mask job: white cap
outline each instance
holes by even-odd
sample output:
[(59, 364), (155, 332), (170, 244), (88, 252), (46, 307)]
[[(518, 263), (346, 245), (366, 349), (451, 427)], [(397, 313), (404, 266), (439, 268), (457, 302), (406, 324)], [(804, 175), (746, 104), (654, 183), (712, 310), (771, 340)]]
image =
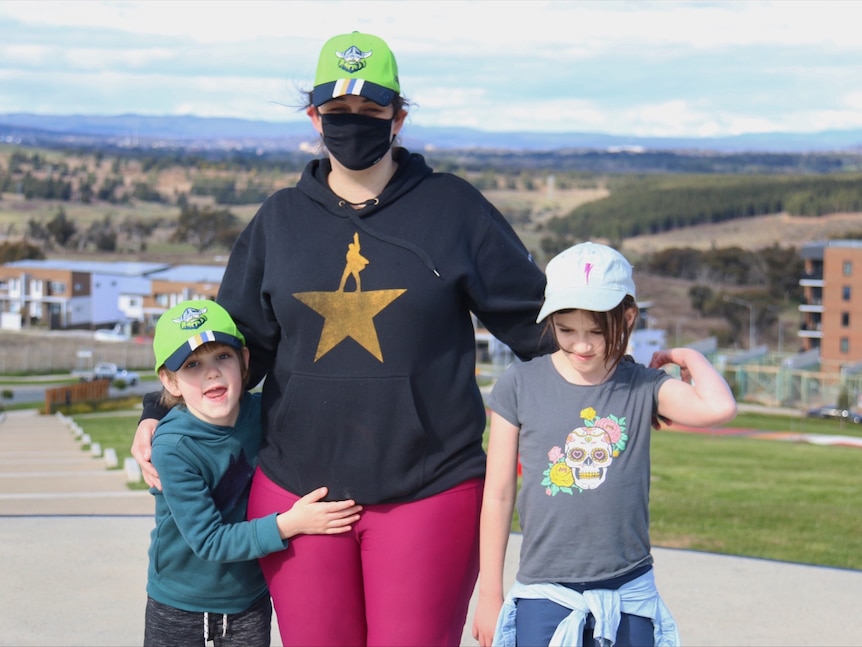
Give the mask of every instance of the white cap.
[(626, 295), (635, 296), (635, 287), (632, 277), (632, 267), (625, 257), (611, 247), (586, 241), (570, 247), (553, 258), (548, 264), (546, 270), (547, 280), (544, 303), (537, 318), (538, 323), (554, 312), (567, 309), (578, 309), (599, 312), (607, 312), (620, 304)]

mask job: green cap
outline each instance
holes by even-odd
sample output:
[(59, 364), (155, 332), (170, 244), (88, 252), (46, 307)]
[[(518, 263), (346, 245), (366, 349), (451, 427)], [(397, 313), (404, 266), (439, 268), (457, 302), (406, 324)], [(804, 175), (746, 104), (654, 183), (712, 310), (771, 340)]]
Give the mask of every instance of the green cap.
[(377, 36), (355, 32), (336, 36), (327, 41), (321, 51), (315, 77), (312, 99), (313, 106), (317, 107), (337, 97), (348, 95), (363, 96), (383, 106), (388, 106), (400, 91), (397, 65), (394, 55), (384, 41)]
[(162, 314), (156, 325), (153, 346), (156, 359), (156, 372), (163, 365), (171, 371), (179, 370), (188, 357), (200, 346), (209, 342), (220, 342), (240, 350), (245, 344), (245, 339), (230, 316), (224, 308), (211, 300), (192, 300), (179, 303)]

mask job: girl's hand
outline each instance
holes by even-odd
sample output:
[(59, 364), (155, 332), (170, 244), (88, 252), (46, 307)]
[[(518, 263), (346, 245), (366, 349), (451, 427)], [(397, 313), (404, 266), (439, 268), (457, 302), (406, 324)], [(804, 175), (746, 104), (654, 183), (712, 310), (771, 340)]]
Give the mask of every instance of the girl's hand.
[(677, 347), (658, 351), (653, 354), (649, 367), (660, 368), (669, 364), (676, 364), (680, 370), (680, 380), (665, 380), (659, 389), (658, 398), (658, 413), (671, 419), (678, 424), (699, 427), (709, 427), (723, 424), (735, 418), (737, 407), (733, 394), (727, 383), (721, 375), (701, 353), (693, 349)]
[(491, 647), (499, 614), (503, 604), (503, 599), (499, 596), (489, 596), (480, 594), (477, 603), (472, 630), (472, 635), (479, 643), (481, 647)]

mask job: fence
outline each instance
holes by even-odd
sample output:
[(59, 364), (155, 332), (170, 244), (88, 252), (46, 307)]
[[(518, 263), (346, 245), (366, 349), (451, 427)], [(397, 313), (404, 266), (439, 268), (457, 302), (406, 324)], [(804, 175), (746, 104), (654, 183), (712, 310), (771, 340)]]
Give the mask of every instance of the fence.
[[(155, 362), (150, 339), (135, 341), (112, 343), (96, 342), (91, 334), (37, 333), (13, 332), (2, 331), (0, 335), (0, 375), (33, 374), (57, 374), (68, 373), (75, 369), (91, 369), (97, 362), (111, 362), (128, 369), (151, 369)], [(82, 364), (79, 355), (80, 351), (90, 351), (86, 366)]]
[(59, 406), (69, 406), (77, 402), (93, 402), (107, 399), (109, 392), (109, 381), (105, 380), (96, 380), (98, 381), (77, 383), (46, 390), (43, 413), (48, 414), (54, 413)]
[[(805, 409), (826, 404), (838, 404), (844, 396), (849, 398), (850, 408), (862, 408), (857, 404), (862, 396), (862, 374), (855, 372), (820, 372), (818, 361), (799, 362), (800, 355), (769, 353), (764, 348), (763, 352), (731, 361), (726, 357), (710, 357), (731, 385), (738, 400), (756, 402), (769, 406), (793, 407)], [(807, 364), (807, 368), (799, 368), (799, 364)]]

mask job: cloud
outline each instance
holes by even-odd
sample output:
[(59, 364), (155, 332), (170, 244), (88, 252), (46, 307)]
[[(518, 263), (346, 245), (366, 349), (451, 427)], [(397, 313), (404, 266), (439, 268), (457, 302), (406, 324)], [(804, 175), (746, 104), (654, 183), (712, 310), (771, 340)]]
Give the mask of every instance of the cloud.
[(11, 1), (0, 4), (0, 112), (191, 114), (275, 120), (304, 118), (291, 108), (312, 81), (319, 47), (331, 35), (356, 29), (381, 34), (397, 53), (404, 92), (416, 103), (410, 120), (425, 125), (460, 125), (494, 130), (581, 131), (639, 135), (694, 135), (858, 127), (862, 89), (862, 39), (857, 38), (856, 4), (848, 1), (722, 2), (620, 2), (412, 0), (409, 4), (372, 1), (211, 2), (147, 0), (143, 2)]

